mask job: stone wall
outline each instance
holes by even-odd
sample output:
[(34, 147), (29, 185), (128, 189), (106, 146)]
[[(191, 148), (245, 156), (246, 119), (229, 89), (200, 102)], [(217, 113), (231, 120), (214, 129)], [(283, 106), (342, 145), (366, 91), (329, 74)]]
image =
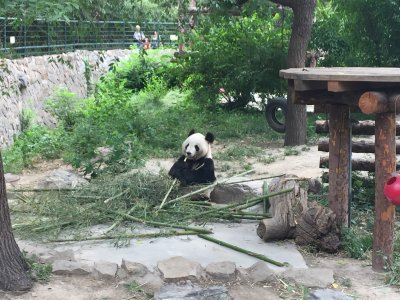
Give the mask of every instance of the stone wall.
[(54, 126), (54, 121), (51, 116), (43, 110), (45, 100), (50, 96), (59, 88), (64, 87), (74, 93), (80, 98), (84, 98), (87, 93), (87, 81), (85, 78), (85, 65), (84, 61), (87, 60), (92, 68), (92, 81), (95, 81), (108, 70), (110, 64), (117, 59), (121, 60), (129, 57), (133, 50), (111, 50), (102, 52), (81, 50), (73, 52), (56, 55), (49, 55), (34, 57), (29, 57), (13, 60), (0, 60), (0, 147), (3, 148), (9, 145), (13, 142), (13, 137), (20, 132), (20, 116), (23, 109), (28, 109), (33, 111), (36, 122), (50, 126)]

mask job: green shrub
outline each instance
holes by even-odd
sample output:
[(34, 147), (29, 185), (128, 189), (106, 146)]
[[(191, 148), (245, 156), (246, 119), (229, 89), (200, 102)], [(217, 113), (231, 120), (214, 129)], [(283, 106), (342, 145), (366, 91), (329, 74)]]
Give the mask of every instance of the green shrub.
[[(163, 52), (156, 50), (150, 52), (150, 54), (142, 56), (140, 55), (132, 55), (129, 60), (120, 63), (113, 68), (112, 72), (116, 82), (124, 82), (124, 87), (135, 92), (141, 91), (150, 85), (154, 77), (164, 81), (166, 86), (170, 89), (179, 85), (178, 76), (180, 66), (171, 62), (172, 52)], [(111, 74), (107, 75), (111, 77)]]
[(253, 100), (253, 93), (276, 94), (283, 94), (286, 85), (279, 76), (279, 70), (283, 68), (287, 52), (286, 43), (281, 40), (287, 38), (286, 32), (276, 27), (273, 20), (269, 21), (260, 18), (255, 14), (251, 16), (229, 19), (222, 18), (219, 22), (211, 23), (205, 23), (201, 31), (192, 35), (192, 51), (185, 55), (179, 60), (183, 70), (182, 75), (185, 79), (185, 85), (196, 92), (196, 99), (204, 104), (215, 104), (219, 99), (220, 88), (224, 88), (224, 95), (231, 107), (243, 107)]
[(3, 158), (4, 168), (6, 172), (20, 173), (24, 168), (31, 167), (34, 161), (40, 159), (52, 159), (60, 157), (63, 149), (62, 134), (62, 130), (50, 130), (43, 126), (35, 125), (20, 134), (14, 142), (12, 147), (4, 151)]
[(79, 107), (81, 102), (75, 94), (71, 92), (64, 88), (59, 88), (52, 96), (46, 100), (45, 105), (45, 110), (55, 117), (61, 126), (67, 131), (72, 129), (76, 122), (80, 114), (79, 111)]
[(373, 236), (371, 231), (366, 231), (356, 226), (349, 228), (345, 228), (342, 232), (342, 246), (346, 253), (352, 258), (358, 259), (367, 258), (368, 253), (372, 248), (372, 244)]

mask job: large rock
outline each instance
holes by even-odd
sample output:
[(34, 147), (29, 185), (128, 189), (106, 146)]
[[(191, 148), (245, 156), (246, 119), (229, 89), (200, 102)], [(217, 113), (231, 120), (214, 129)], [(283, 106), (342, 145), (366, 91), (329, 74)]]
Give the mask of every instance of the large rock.
[(317, 268), (299, 269), (295, 269), (291, 268), (283, 272), (282, 276), (288, 280), (307, 287), (317, 287), (324, 288), (329, 286), (334, 283), (333, 270), (325, 268)]
[(217, 286), (202, 288), (190, 285), (186, 285), (180, 286), (174, 284), (170, 284), (161, 288), (154, 296), (154, 300), (206, 300), (230, 300), (232, 299), (229, 295), (225, 287)]
[(176, 256), (159, 262), (157, 266), (159, 270), (163, 276), (165, 281), (192, 280), (200, 280), (202, 273), (202, 268), (200, 264), (196, 262), (192, 261), (180, 256)]
[(90, 266), (86, 264), (78, 262), (74, 262), (63, 260), (55, 260), (53, 264), (53, 273), (57, 275), (87, 275), (91, 273), (93, 268)]
[(236, 177), (222, 185), (216, 185), (210, 195), (210, 199), (212, 202), (220, 204), (235, 203), (239, 202), (247, 198), (250, 198), (261, 194), (263, 182), (261, 181), (252, 181), (246, 177)]
[(74, 188), (78, 186), (88, 184), (88, 181), (76, 174), (72, 171), (63, 169), (57, 169), (48, 177), (42, 182), (39, 182), (37, 185), (38, 188), (47, 189), (63, 189)]
[(211, 263), (207, 265), (205, 269), (206, 275), (209, 278), (213, 280), (222, 281), (232, 281), (236, 279), (236, 267), (235, 263), (231, 262), (217, 262), (215, 263)]

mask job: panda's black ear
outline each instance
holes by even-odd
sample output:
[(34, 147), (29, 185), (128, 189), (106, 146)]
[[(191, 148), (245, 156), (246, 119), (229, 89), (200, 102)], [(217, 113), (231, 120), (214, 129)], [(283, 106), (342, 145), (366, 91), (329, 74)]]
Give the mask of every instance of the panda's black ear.
[(210, 144), (213, 143), (215, 138), (213, 134), (209, 132), (208, 131), (205, 137), (205, 140), (209, 142)]
[(193, 129), (189, 132), (188, 136), (189, 136), (195, 133), (195, 130)]

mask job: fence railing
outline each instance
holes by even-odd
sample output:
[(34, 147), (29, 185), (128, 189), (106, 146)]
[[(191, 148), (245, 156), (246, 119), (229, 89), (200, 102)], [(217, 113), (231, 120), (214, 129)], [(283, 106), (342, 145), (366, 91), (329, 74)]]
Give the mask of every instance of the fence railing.
[[(133, 36), (137, 22), (111, 21), (101, 21), (93, 22), (72, 20), (68, 21), (56, 21), (50, 22), (43, 20), (35, 20), (27, 25), (14, 18), (6, 18), (0, 17), (0, 55), (8, 57), (22, 57), (26, 56), (61, 53), (77, 49), (98, 50), (102, 50), (120, 48), (127, 48), (134, 43)], [(146, 37), (157, 46), (161, 44), (166, 45), (176, 45), (177, 41), (173, 37), (177, 35), (177, 24), (172, 22), (147, 22), (139, 24)], [(153, 35), (155, 31), (159, 34), (155, 40), (151, 41)]]

